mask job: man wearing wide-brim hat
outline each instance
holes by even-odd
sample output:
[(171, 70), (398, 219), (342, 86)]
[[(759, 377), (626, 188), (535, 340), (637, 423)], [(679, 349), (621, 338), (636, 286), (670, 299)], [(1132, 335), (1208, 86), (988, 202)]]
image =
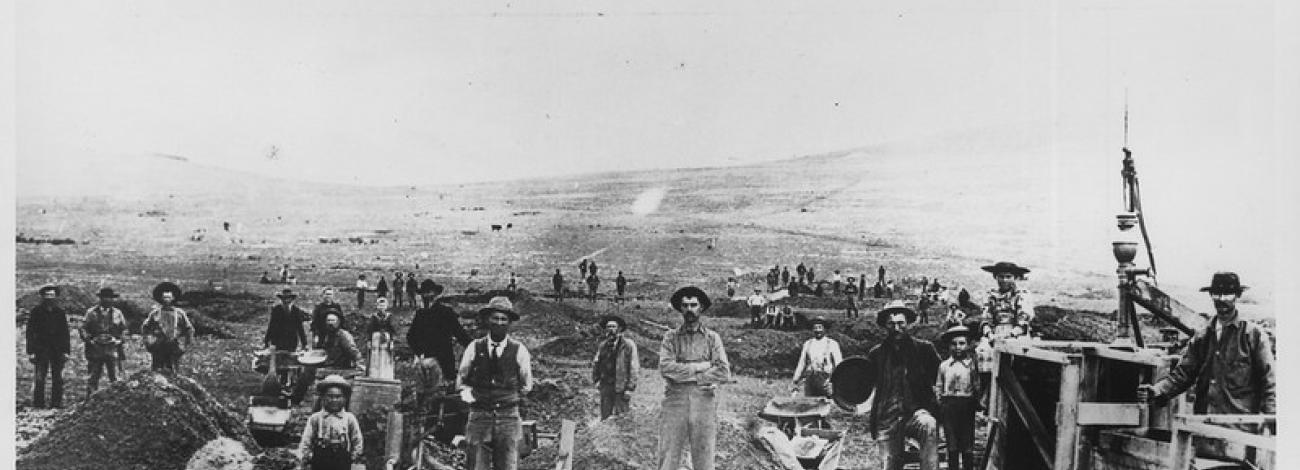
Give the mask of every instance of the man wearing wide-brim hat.
[(627, 328), (626, 320), (617, 315), (604, 315), (597, 321), (603, 332), (603, 334), (593, 361), (592, 382), (596, 384), (600, 395), (600, 411), (602, 420), (614, 414), (621, 414), (630, 410), (630, 393), (636, 389), (639, 372), (639, 357), (636, 343), (623, 335)]
[(311, 316), (295, 304), (298, 295), (291, 289), (284, 289), (275, 295), (281, 301), (270, 309), (270, 317), (268, 327), (264, 336), (263, 347), (273, 347), (278, 351), (289, 352), (306, 349), (307, 345), (306, 333), (303, 327), (303, 323), (310, 320)]
[(831, 322), (824, 316), (816, 316), (810, 322), (814, 337), (807, 340), (803, 343), (799, 359), (794, 374), (794, 386), (804, 385), (804, 396), (815, 397), (831, 397), (830, 376), (836, 366), (842, 361), (843, 357), (839, 343), (826, 335)]
[(117, 381), (118, 351), (122, 344), (126, 326), (124, 314), (112, 305), (119, 296), (112, 288), (104, 287), (97, 292), (99, 303), (86, 311), (84, 320), (79, 332), (84, 345), (89, 373), (87, 395), (92, 394), (97, 388), (102, 375), (106, 368), (109, 382)]
[(425, 363), (424, 358), (434, 358), (444, 380), (448, 384), (456, 379), (456, 366), (454, 344), (466, 346), (470, 343), (471, 337), (461, 324), (457, 314), (452, 308), (438, 301), (438, 297), (444, 290), (443, 286), (430, 279), (425, 279), (419, 285), (418, 290), (423, 306), (417, 309), (406, 337), (407, 342), (415, 357), (417, 364)]
[(157, 303), (150, 312), (143, 323), (141, 329), (145, 338), (146, 349), (151, 355), (151, 369), (156, 370), (175, 370), (182, 355), (191, 346), (193, 339), (194, 327), (185, 311), (175, 306), (175, 302), (181, 297), (182, 292), (179, 286), (170, 282), (162, 282), (153, 289), (152, 296)]
[(990, 290), (983, 308), (984, 320), (994, 324), (994, 333), (998, 338), (1007, 337), (1016, 324), (1031, 322), (1035, 318), (1034, 304), (1028, 292), (1017, 285), (1016, 281), (1025, 279), (1025, 275), (1031, 271), (1010, 261), (1001, 261), (992, 265), (984, 266), (981, 269), (991, 274), (998, 284), (997, 288)]
[[(1195, 387), (1195, 399), (1192, 412), (1196, 414), (1276, 414), (1276, 383), (1272, 348), (1267, 332), (1253, 322), (1243, 319), (1235, 306), (1246, 286), (1242, 285), (1236, 273), (1219, 271), (1213, 275), (1210, 285), (1199, 289), (1209, 294), (1217, 315), (1203, 332), (1198, 332), (1187, 346), (1178, 364), (1156, 383), (1139, 386), (1139, 399), (1167, 400)], [(1196, 440), (1198, 455), (1241, 458), (1249, 454), (1239, 446), (1224, 446), (1219, 443)], [(1249, 432), (1260, 432), (1257, 425), (1234, 425), (1239, 429)]]
[[(35, 366), (32, 405), (37, 408), (43, 408), (47, 405), (56, 408), (61, 407), (64, 389), (63, 368), (70, 354), (71, 347), (67, 311), (57, 303), (60, 290), (57, 286), (47, 285), (39, 289), (40, 303), (32, 309), (27, 319), (25, 333), (27, 353), (30, 361)], [(51, 391), (49, 402), (45, 398), (46, 375), (50, 376)]]
[(662, 405), (658, 466), (659, 470), (677, 470), (685, 450), (689, 444), (693, 470), (713, 470), (718, 426), (716, 392), (718, 384), (729, 382), (731, 377), (730, 365), (720, 334), (702, 325), (701, 316), (712, 306), (709, 298), (699, 287), (689, 286), (676, 290), (670, 298), (670, 305), (682, 315), (683, 322), (680, 327), (666, 331), (661, 342), (659, 358), (659, 370), (665, 381), (665, 396)]
[[(876, 441), (882, 459), (881, 468), (894, 470), (901, 469), (904, 456), (904, 445), (907, 438), (914, 438), (920, 444), (921, 470), (938, 470), (938, 425), (934, 416), (939, 408), (933, 387), (940, 358), (931, 342), (911, 337), (907, 327), (917, 319), (917, 313), (901, 301), (893, 301), (877, 313), (877, 324), (887, 329), (887, 338), (867, 352), (863, 374), (853, 383), (853, 396), (869, 397), (874, 391), (874, 399), (868, 417), (868, 427)], [(837, 397), (844, 386), (836, 381), (835, 388)]]
[(480, 470), (515, 470), (518, 465), (519, 444), (522, 438), (522, 423), (518, 405), (533, 386), (530, 354), (524, 345), (508, 336), (510, 325), (520, 317), (508, 297), (494, 297), (478, 313), (480, 320), (486, 327), (488, 334), (469, 343), (459, 365), (457, 383), (462, 399), (469, 404), (470, 411), (466, 431), (472, 468)]

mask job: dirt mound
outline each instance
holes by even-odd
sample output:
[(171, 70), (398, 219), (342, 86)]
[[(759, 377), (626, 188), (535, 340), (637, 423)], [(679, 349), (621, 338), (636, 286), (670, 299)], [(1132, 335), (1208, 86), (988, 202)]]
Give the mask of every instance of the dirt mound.
[(503, 296), (508, 298), (513, 302), (518, 302), (522, 299), (531, 297), (529, 292), (522, 289), (514, 291), (496, 289), (483, 292), (471, 292), (460, 294), (449, 295), (442, 297), (443, 301), (454, 303), (477, 304), (486, 304), (492, 297)]
[(1100, 313), (1101, 312), (1062, 309), (1054, 306), (1037, 306), (1035, 309), (1036, 317), (1033, 325), (1045, 340), (1063, 340), (1108, 342), (1113, 341), (1116, 327), (1116, 323), (1113, 319), (1113, 315)]
[(533, 389), (527, 396), (528, 401), (520, 407), (521, 414), (539, 422), (557, 422), (561, 419), (580, 419), (584, 416), (591, 415), (598, 409), (595, 402), (577, 387), (590, 387), (589, 377), (583, 377), (580, 373), (565, 371), (557, 371), (558, 376), (538, 379), (534, 385)]
[(240, 418), (229, 411), (209, 395), (201, 385), (189, 378), (143, 370), (97, 393), (58, 420), (45, 435), (28, 446), (17, 458), (17, 467), (36, 470), (60, 470), (72, 468), (127, 468), (182, 469), (199, 449), (218, 437), (225, 437), (238, 442), (251, 454), (261, 452)]
[[(612, 417), (606, 420), (592, 423), (576, 435), (574, 468), (598, 468), (604, 470), (627, 470), (653, 467), (657, 461), (658, 431), (659, 414), (648, 409), (633, 408), (630, 412)], [(778, 469), (764, 450), (756, 449), (743, 429), (729, 422), (719, 423), (715, 461), (719, 470), (739, 470)]]
[(249, 320), (254, 317), (269, 311), (270, 299), (247, 292), (234, 293), (212, 290), (191, 290), (184, 293), (177, 304), (183, 307), (188, 307), (187, 311), (193, 309), (200, 310), (209, 317), (216, 320), (241, 323)]

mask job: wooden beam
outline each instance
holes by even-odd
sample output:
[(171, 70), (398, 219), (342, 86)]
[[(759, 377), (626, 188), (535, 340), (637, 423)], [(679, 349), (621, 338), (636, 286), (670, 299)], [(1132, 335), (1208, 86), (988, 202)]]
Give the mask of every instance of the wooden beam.
[(1027, 429), (1038, 455), (1042, 460), (1046, 468), (1053, 468), (1054, 457), (1052, 451), (1056, 440), (1049, 435), (1045, 426), (1032, 406), (1025, 392), (1021, 387), (1018, 381), (1009, 373), (998, 377), (999, 388), (1004, 392), (1013, 409)]
[(571, 470), (574, 458), (573, 454), (576, 428), (576, 422), (569, 420), (562, 420), (560, 436), (559, 449), (557, 453), (558, 461), (556, 465), (556, 470)]
[(1142, 404), (1134, 403), (1097, 403), (1081, 402), (1078, 408), (1078, 424), (1086, 426), (1139, 426)]
[(1070, 354), (1041, 348), (1034, 343), (1028, 340), (1013, 340), (1003, 342), (995, 347), (998, 351), (1009, 354), (1022, 357), (1061, 364), (1070, 364)]
[(1071, 363), (1061, 367), (1059, 393), (1055, 419), (1056, 427), (1056, 447), (1054, 453), (1054, 469), (1066, 469), (1073, 468), (1075, 460), (1075, 455), (1079, 447), (1078, 409), (1080, 393), (1080, 384), (1082, 379), (1081, 356), (1073, 356)]
[(1167, 356), (1151, 350), (1146, 350), (1134, 352), (1108, 347), (1098, 347), (1094, 348), (1086, 348), (1083, 353), (1085, 354), (1108, 359), (1154, 366), (1158, 367), (1165, 364), (1169, 359)]
[(1187, 419), (1184, 415), (1175, 416), (1175, 429), (1181, 432), (1191, 432), (1199, 435), (1218, 438), (1233, 442), (1267, 450), (1276, 450), (1276, 438), (1210, 424)]
[(1277, 419), (1276, 415), (1266, 414), (1227, 414), (1189, 415), (1185, 414), (1177, 416), (1187, 422), (1196, 422), (1218, 424), (1267, 423), (1275, 423)]

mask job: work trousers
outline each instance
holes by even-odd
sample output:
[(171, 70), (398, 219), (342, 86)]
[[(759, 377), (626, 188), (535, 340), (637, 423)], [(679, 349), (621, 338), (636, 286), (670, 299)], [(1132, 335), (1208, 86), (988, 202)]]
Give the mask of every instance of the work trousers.
[(614, 385), (606, 385), (602, 382), (599, 388), (600, 396), (600, 406), (601, 420), (605, 419), (614, 414), (621, 414), (630, 411), (630, 396), (625, 392), (615, 392)]
[(106, 369), (109, 382), (117, 381), (117, 372), (118, 364), (115, 357), (111, 357), (87, 358), (89, 372), (88, 385), (88, 395), (96, 390), (100, 379)]
[(695, 384), (676, 384), (668, 383), (666, 389), (662, 407), (660, 437), (658, 448), (659, 470), (678, 470), (685, 449), (689, 442), (692, 470), (713, 470), (717, 433), (717, 405), (714, 388), (699, 386)]
[(59, 354), (37, 354), (35, 362), (35, 373), (33, 397), (33, 406), (37, 408), (45, 408), (47, 403), (45, 397), (45, 382), (48, 374), (50, 377), (51, 389), (49, 403), (51, 407), (57, 408), (62, 407), (62, 400), (64, 388), (63, 368), (67, 359)]
[(470, 470), (516, 470), (518, 466), (519, 448), (523, 436), (520, 417), (517, 406), (492, 411), (482, 410), (470, 410), (466, 430), (466, 435), (469, 446), (468, 452), (473, 460)]
[(938, 424), (933, 416), (925, 409), (917, 409), (913, 414), (905, 419), (900, 419), (892, 426), (885, 429), (877, 430), (877, 444), (881, 462), (879, 468), (886, 470), (903, 470), (906, 438), (910, 437), (916, 440), (920, 446), (920, 470), (938, 470), (938, 455), (937, 451), (939, 442)]
[(178, 367), (179, 361), (183, 353), (180, 347), (179, 343), (173, 342), (165, 343), (150, 351), (151, 359), (151, 370), (168, 370), (175, 371)]

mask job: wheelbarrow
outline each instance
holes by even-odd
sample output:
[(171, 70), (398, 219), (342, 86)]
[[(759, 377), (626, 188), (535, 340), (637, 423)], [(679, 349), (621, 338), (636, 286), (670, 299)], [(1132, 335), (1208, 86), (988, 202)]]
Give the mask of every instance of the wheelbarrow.
[(255, 371), (264, 372), (266, 375), (256, 395), (249, 396), (247, 416), (247, 427), (258, 442), (267, 445), (274, 445), (289, 438), (285, 432), (293, 413), (290, 392), (298, 379), (301, 368), (295, 360), (299, 353), (286, 351), (262, 350), (253, 353), (252, 367)]
[(780, 397), (769, 400), (759, 415), (763, 419), (776, 423), (777, 427), (789, 440), (791, 452), (803, 469), (833, 470), (837, 468), (844, 446), (846, 431), (832, 429), (827, 417), (832, 409), (832, 402), (828, 399), (820, 397)]

